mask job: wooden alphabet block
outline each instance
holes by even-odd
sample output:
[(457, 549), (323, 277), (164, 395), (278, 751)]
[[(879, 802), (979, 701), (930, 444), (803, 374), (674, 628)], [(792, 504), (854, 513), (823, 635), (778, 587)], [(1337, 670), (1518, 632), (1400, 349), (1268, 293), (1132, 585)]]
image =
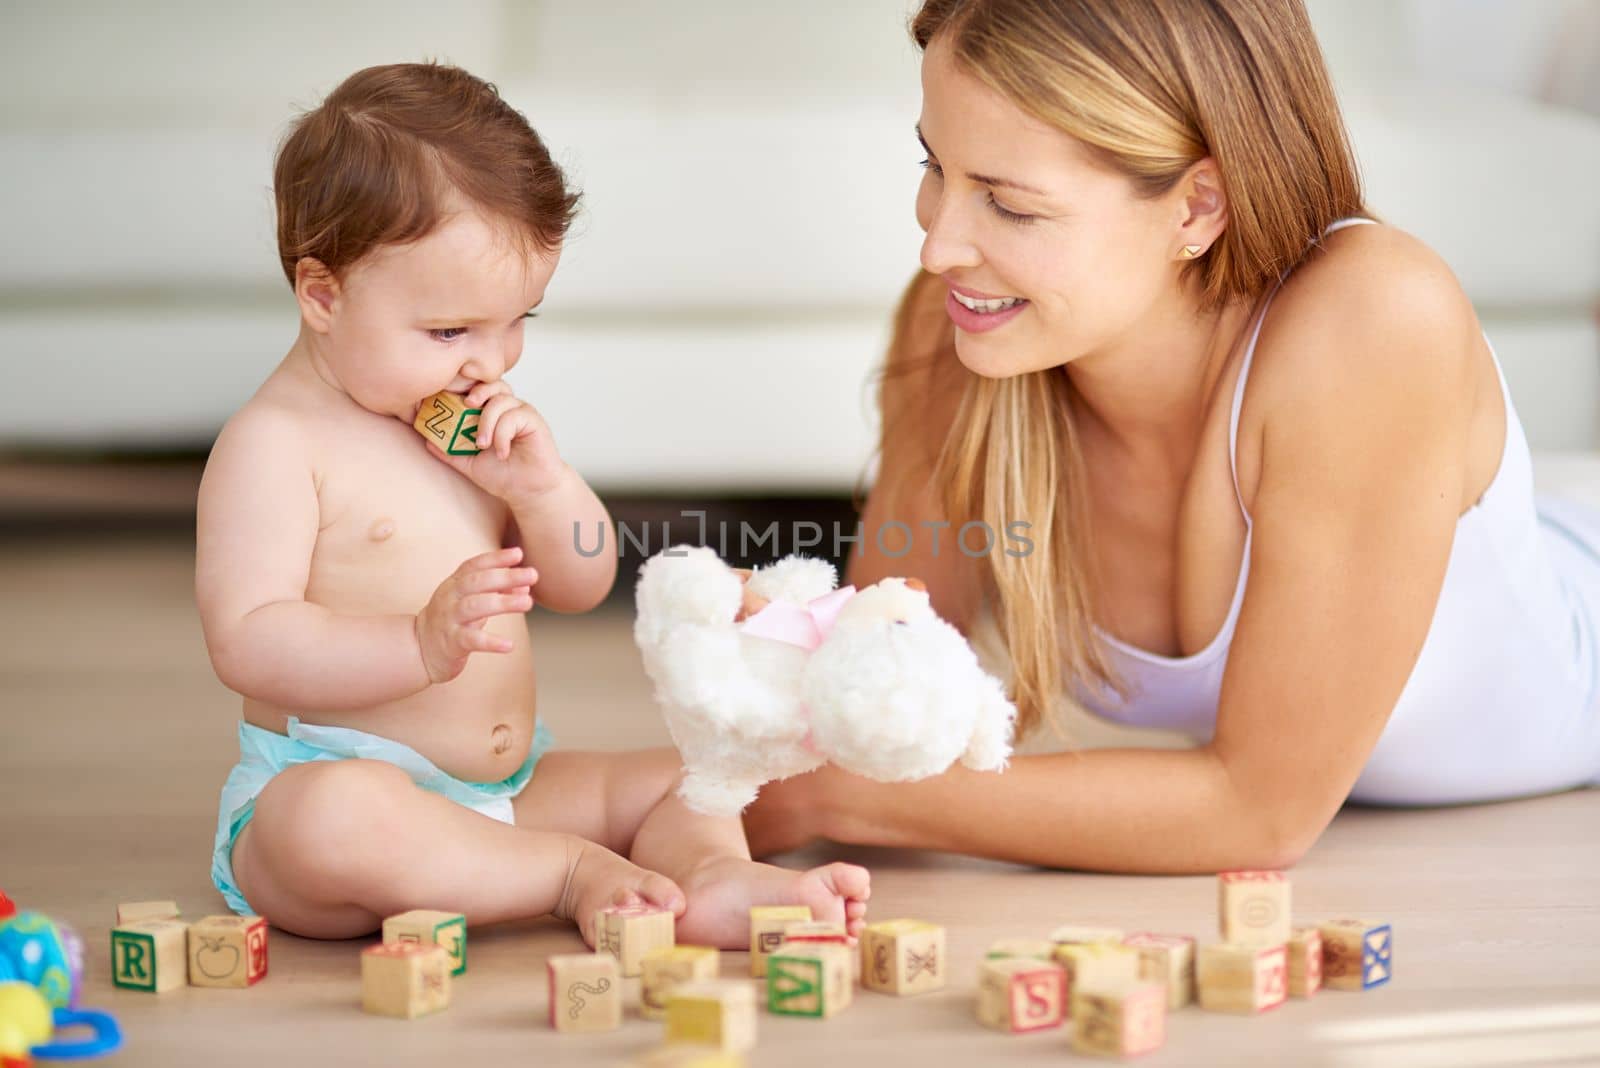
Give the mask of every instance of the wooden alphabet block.
[(863, 931), (860, 942), (860, 967), (862, 984), (869, 989), (899, 996), (910, 996), (942, 989), (946, 986), (948, 966), (945, 929), (938, 925), (911, 919), (897, 919), (868, 924)]
[(853, 983), (851, 977), (851, 951), (846, 947), (829, 943), (801, 943), (783, 942), (767, 959), (768, 1010), (775, 1014), (827, 1018), (849, 1006), (853, 996)]
[(860, 978), (860, 958), (853, 948), (845, 925), (841, 923), (814, 921), (796, 921), (788, 924), (783, 931), (783, 943), (823, 943), (837, 945), (849, 949), (850, 976), (852, 984)]
[(758, 978), (766, 976), (766, 958), (782, 943), (787, 925), (798, 922), (811, 922), (812, 914), (809, 906), (758, 906), (750, 909), (750, 947), (751, 975)]
[(1077, 1052), (1118, 1057), (1138, 1056), (1159, 1049), (1165, 1041), (1165, 1022), (1168, 996), (1166, 988), (1159, 983), (1133, 982), (1086, 989), (1080, 987), (1071, 993), (1072, 1046)]
[(1289, 879), (1280, 871), (1235, 871), (1218, 875), (1220, 933), (1224, 942), (1237, 945), (1273, 946), (1287, 943), (1291, 932)]
[(609, 952), (619, 960), (622, 976), (631, 977), (642, 975), (642, 957), (653, 949), (675, 945), (675, 918), (671, 911), (648, 905), (609, 906), (597, 911), (594, 921), (595, 933), (594, 944), (597, 952)]
[(1289, 994), (1294, 997), (1308, 998), (1314, 995), (1322, 986), (1323, 948), (1320, 930), (1315, 927), (1295, 927), (1287, 947)]
[(979, 972), (977, 1012), (979, 1021), (988, 1027), (1012, 1033), (1026, 1033), (1058, 1027), (1062, 1024), (1066, 1007), (1066, 978), (1064, 969), (1058, 964), (1022, 958), (1000, 958), (981, 962)]
[(187, 939), (188, 981), (192, 986), (244, 988), (253, 985), (266, 976), (268, 969), (268, 929), (265, 919), (253, 916), (218, 915), (202, 918), (189, 927)]
[(412, 910), (385, 919), (382, 926), (382, 939), (385, 944), (404, 942), (442, 945), (450, 955), (452, 962), (452, 976), (464, 973), (467, 967), (467, 935), (466, 922), (463, 914), (432, 910)]
[(1323, 954), (1322, 975), (1324, 984), (1330, 988), (1344, 990), (1364, 990), (1387, 983), (1392, 974), (1392, 931), (1390, 926), (1376, 921), (1357, 919), (1343, 919), (1320, 925)]
[(549, 1021), (552, 1028), (562, 1032), (586, 1033), (616, 1030), (622, 1023), (622, 979), (618, 959), (607, 951), (585, 954), (558, 955), (548, 958)]
[(991, 944), (985, 955), (986, 959), (1021, 958), (1049, 961), (1053, 959), (1055, 944), (1047, 940), (1027, 939), (1004, 939)]
[(1240, 946), (1227, 943), (1205, 945), (1199, 950), (1197, 974), (1201, 1008), (1214, 1011), (1245, 1013), (1259, 1013), (1283, 1004), (1287, 994), (1287, 969), (1286, 946)]
[(406, 942), (374, 945), (364, 950), (361, 955), (362, 1003), (364, 1011), (374, 1014), (409, 1019), (445, 1009), (450, 1004), (452, 962), (447, 950), (437, 945)]
[(747, 981), (712, 979), (687, 982), (676, 986), (668, 996), (666, 1039), (669, 1043), (695, 1043), (709, 1045), (725, 1053), (743, 1053), (755, 1047), (757, 1035), (755, 986)]
[(782, 942), (803, 943), (823, 943), (849, 946), (849, 938), (845, 925), (840, 923), (813, 921), (798, 921), (787, 924), (783, 931)]
[(719, 971), (719, 951), (711, 947), (676, 945), (652, 949), (641, 958), (641, 1014), (650, 1019), (665, 1019), (668, 995), (678, 984), (695, 980), (717, 978)]
[(185, 985), (187, 980), (187, 924), (174, 920), (145, 920), (116, 926), (111, 931), (111, 959), (113, 985), (120, 988), (162, 993)]
[(1133, 982), (1139, 979), (1141, 966), (1141, 950), (1118, 942), (1090, 942), (1058, 944), (1055, 948), (1054, 959), (1063, 969), (1065, 974), (1067, 1007), (1070, 1012), (1071, 995), (1080, 985), (1086, 987), (1099, 987)]
[(415, 430), (450, 455), (472, 455), (480, 451), (475, 440), (482, 408), (469, 408), (463, 395), (446, 392), (439, 392), (422, 401), (413, 423)]
[(142, 901), (118, 904), (116, 912), (116, 925), (123, 925), (148, 920), (178, 919), (180, 911), (176, 903), (172, 901)]
[(725, 1053), (711, 1048), (691, 1045), (667, 1045), (648, 1052), (633, 1062), (633, 1068), (747, 1068), (747, 1062), (741, 1055)]
[(1053, 930), (1049, 938), (1053, 945), (1082, 944), (1108, 942), (1121, 942), (1126, 932), (1118, 928), (1105, 926), (1064, 925)]
[(1190, 1004), (1194, 1000), (1196, 940), (1190, 936), (1160, 934), (1152, 932), (1139, 932), (1125, 937), (1124, 944), (1136, 949), (1140, 955), (1140, 976), (1142, 980), (1160, 983), (1167, 992), (1167, 1007), (1174, 1010)]

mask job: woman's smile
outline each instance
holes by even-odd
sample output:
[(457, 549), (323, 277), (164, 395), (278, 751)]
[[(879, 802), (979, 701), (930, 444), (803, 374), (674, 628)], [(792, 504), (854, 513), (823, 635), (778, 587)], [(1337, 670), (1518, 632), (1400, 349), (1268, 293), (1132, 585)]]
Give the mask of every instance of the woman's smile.
[(956, 327), (967, 333), (980, 333), (996, 329), (1020, 315), (1030, 305), (1028, 300), (1018, 297), (994, 297), (951, 283), (945, 307)]

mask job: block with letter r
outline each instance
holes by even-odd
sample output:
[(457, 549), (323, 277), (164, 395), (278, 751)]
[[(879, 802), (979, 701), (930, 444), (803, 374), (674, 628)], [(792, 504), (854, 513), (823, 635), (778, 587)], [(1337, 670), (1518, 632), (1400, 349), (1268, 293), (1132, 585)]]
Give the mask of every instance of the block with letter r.
[(187, 924), (171, 919), (142, 921), (114, 926), (111, 932), (111, 963), (113, 985), (119, 988), (161, 993), (187, 984)]

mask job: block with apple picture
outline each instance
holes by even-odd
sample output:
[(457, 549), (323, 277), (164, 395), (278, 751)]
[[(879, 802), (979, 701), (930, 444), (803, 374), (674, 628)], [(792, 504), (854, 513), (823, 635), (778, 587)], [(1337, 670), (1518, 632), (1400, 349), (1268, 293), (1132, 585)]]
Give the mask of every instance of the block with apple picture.
[(191, 986), (236, 988), (252, 986), (266, 976), (268, 968), (267, 922), (259, 916), (208, 916), (191, 924), (188, 934), (189, 982)]

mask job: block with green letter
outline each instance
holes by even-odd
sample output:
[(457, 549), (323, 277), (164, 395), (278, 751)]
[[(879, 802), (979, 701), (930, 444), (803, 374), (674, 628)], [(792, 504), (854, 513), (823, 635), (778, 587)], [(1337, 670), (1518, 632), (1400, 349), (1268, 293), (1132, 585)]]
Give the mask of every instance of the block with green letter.
[(431, 396), (421, 402), (413, 426), (419, 433), (450, 455), (473, 455), (480, 451), (475, 440), (482, 409), (468, 407), (464, 396), (444, 391)]
[(188, 925), (171, 919), (142, 921), (115, 926), (111, 932), (111, 958), (112, 980), (115, 987), (161, 993), (186, 985), (188, 964), (187, 943)]
[(467, 935), (464, 914), (433, 910), (418, 909), (386, 918), (382, 926), (382, 940), (385, 945), (405, 942), (441, 945), (448, 951), (451, 959), (451, 975), (459, 975), (465, 972), (467, 965)]
[(781, 944), (767, 959), (768, 1009), (774, 1014), (827, 1018), (851, 1004), (853, 990), (851, 975), (852, 952), (844, 946), (828, 943), (786, 943)]

